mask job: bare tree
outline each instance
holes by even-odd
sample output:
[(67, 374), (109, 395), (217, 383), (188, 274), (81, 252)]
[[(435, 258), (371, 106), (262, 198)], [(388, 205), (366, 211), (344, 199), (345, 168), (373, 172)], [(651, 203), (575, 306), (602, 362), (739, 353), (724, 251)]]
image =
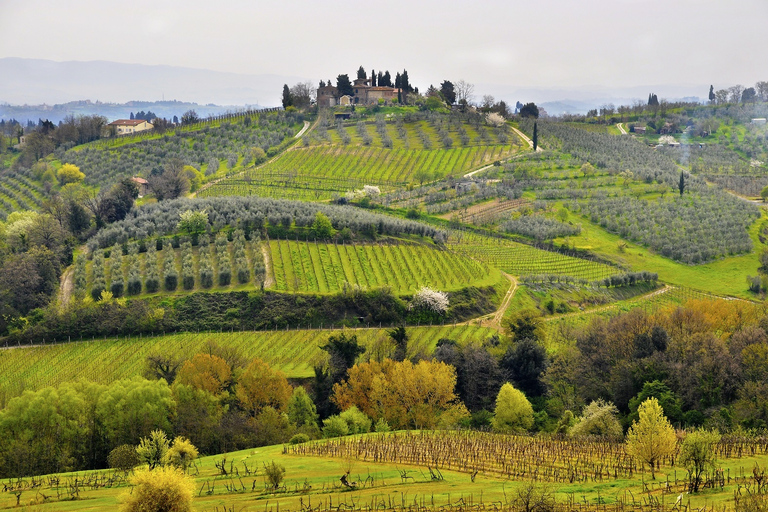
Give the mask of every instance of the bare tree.
[(301, 82), (296, 84), (290, 88), (290, 92), (293, 102), (293, 106), (300, 108), (304, 108), (309, 107), (311, 103), (315, 100), (316, 90), (312, 82), (306, 81), (308, 82)]
[(761, 101), (768, 101), (768, 81), (760, 81), (755, 84), (755, 88)]
[(727, 103), (729, 91), (725, 89), (722, 89), (715, 92), (716, 104), (719, 104), (718, 105)]
[(744, 86), (738, 84), (733, 86), (728, 89), (729, 97), (729, 102), (734, 103), (740, 103), (742, 95), (744, 90)]
[(456, 99), (459, 104), (470, 104), (474, 94), (474, 84), (468, 83), (462, 79), (457, 82), (454, 86), (454, 90), (456, 94)]

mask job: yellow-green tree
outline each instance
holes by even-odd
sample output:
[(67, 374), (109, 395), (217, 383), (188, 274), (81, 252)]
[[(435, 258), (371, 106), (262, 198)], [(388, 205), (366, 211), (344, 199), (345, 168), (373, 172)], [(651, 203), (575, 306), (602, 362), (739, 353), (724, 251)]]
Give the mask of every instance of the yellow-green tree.
[(194, 482), (180, 470), (172, 467), (166, 467), (153, 471), (139, 471), (128, 480), (134, 487), (122, 495), (123, 504), (121, 508), (122, 512), (187, 512), (192, 510), (192, 501), (194, 490)]
[(85, 178), (85, 174), (80, 171), (79, 167), (73, 164), (67, 164), (69, 163), (63, 165), (57, 172), (57, 175), (59, 182), (62, 186), (71, 183), (76, 183), (81, 181)]
[(167, 451), (163, 459), (163, 463), (180, 469), (185, 472), (186, 472), (189, 466), (198, 456), (198, 450), (189, 440), (178, 435), (174, 440), (172, 445)]
[(517, 389), (511, 383), (505, 383), (501, 388), (497, 396), (494, 416), (491, 423), (494, 430), (501, 432), (523, 432), (531, 428), (534, 419), (532, 406), (523, 392)]
[(674, 454), (677, 447), (677, 439), (674, 429), (664, 414), (661, 406), (656, 398), (650, 397), (641, 404), (638, 409), (639, 419), (631, 425), (627, 438), (627, 450), (629, 454), (648, 464), (651, 470), (653, 479), (655, 479), (655, 470), (661, 460)]

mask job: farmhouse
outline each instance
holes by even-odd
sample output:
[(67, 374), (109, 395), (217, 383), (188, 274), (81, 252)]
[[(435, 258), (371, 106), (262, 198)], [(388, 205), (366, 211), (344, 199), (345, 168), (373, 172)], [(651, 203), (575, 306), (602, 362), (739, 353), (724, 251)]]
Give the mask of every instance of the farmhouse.
[(143, 178), (134, 176), (130, 180), (137, 184), (139, 192), (139, 197), (145, 196), (149, 191), (149, 184), (147, 180)]
[(337, 87), (329, 85), (317, 88), (317, 103), (319, 107), (330, 107), (338, 105), (366, 105), (378, 103), (382, 101), (388, 104), (397, 99), (399, 89), (386, 86), (371, 86), (371, 80), (366, 78), (354, 80), (353, 89), (353, 95), (340, 95)]
[(114, 134), (120, 135), (125, 134), (136, 133), (152, 129), (153, 125), (145, 120), (139, 119), (130, 120), (120, 119), (106, 125), (115, 130)]

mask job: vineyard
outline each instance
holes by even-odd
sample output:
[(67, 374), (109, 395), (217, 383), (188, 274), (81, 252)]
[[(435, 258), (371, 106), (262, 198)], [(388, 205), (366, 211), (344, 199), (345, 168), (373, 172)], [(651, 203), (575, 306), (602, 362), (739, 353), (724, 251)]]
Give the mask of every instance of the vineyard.
[[(16, 396), (24, 390), (35, 390), (83, 378), (94, 382), (105, 383), (141, 374), (145, 367), (147, 355), (161, 354), (185, 360), (203, 349), (208, 342), (236, 349), (247, 359), (258, 357), (293, 378), (305, 378), (313, 375), (313, 366), (325, 354), (320, 348), (330, 335), (342, 332), (327, 329), (255, 332), (170, 334), (156, 337), (128, 337), (75, 341), (60, 344), (25, 348), (10, 348), (0, 351), (0, 397)], [(446, 338), (462, 343), (472, 340), (482, 340), (494, 334), (494, 330), (479, 327), (446, 325), (442, 326), (408, 328), (409, 354), (431, 354), (439, 339)], [(356, 334), (359, 341), (368, 348), (366, 355), (373, 357), (386, 357), (393, 346), (385, 329), (372, 328), (343, 331), (349, 334)]]
[(335, 244), (273, 240), (269, 243), (272, 266), (271, 271), (276, 290), (327, 293), (338, 292), (349, 286), (368, 288), (390, 286), (396, 294), (413, 293), (424, 286), (446, 291), (472, 286), (493, 285), (499, 278), (498, 274), (485, 265), (455, 253), (413, 244)]
[(9, 214), (15, 211), (34, 210), (39, 210), (45, 195), (44, 189), (32, 180), (30, 171), (24, 170), (18, 172), (14, 171), (5, 172), (0, 177), (0, 220), (5, 220)]
[(578, 258), (557, 252), (540, 249), (510, 240), (501, 238), (486, 237), (468, 232), (455, 231), (449, 239), (449, 246), (456, 252), (470, 256), (512, 275), (542, 274), (563, 275), (591, 281), (603, 279), (621, 272), (616, 267), (600, 262), (587, 259)]
[(380, 186), (385, 192), (415, 181), (429, 181), (447, 176), (459, 176), (472, 169), (507, 158), (517, 151), (519, 142), (515, 135), (506, 135), (506, 131), (498, 131), (495, 136), (490, 135), (485, 126), (452, 120), (450, 115), (443, 120), (439, 116), (428, 123), (423, 121), (403, 122), (400, 118), (393, 122), (377, 118), (375, 125), (358, 122), (356, 126), (322, 127), (323, 122), (310, 139), (306, 135), (302, 146), (293, 148), (263, 166), (249, 169), (241, 176), (221, 181), (202, 192), (205, 197), (221, 195), (257, 195), (316, 200), (324, 200), (367, 184)]

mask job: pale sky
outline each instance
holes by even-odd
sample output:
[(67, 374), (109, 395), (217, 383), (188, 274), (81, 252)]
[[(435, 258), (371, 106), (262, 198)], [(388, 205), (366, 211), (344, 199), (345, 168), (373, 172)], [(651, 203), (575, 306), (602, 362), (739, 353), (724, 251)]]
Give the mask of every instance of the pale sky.
[(353, 75), (358, 66), (395, 71), (407, 69), (412, 83), (422, 89), (445, 79), (463, 79), (482, 86), (574, 88), (596, 84), (609, 88), (656, 84), (697, 85), (714, 83), (716, 90), (739, 83), (749, 86), (760, 80), (768, 80), (768, 48), (765, 37), (768, 20), (768, 0), (561, 0), (427, 1), (347, 2), (308, 0), (206, 1), (0, 0), (0, 57), (18, 57), (68, 61), (106, 60), (125, 63), (160, 64), (248, 74), (273, 74), (326, 80), (344, 72)]

